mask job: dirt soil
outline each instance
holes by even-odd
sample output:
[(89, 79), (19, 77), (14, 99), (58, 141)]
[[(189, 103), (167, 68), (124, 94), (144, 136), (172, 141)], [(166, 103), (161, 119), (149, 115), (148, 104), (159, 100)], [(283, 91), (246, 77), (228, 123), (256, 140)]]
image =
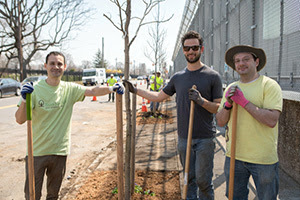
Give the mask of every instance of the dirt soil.
[[(135, 200), (142, 199), (160, 200), (171, 199), (180, 199), (180, 192), (179, 171), (161, 171), (139, 170), (135, 170), (135, 189), (131, 199)], [(72, 200), (109, 200), (118, 200), (117, 187), (117, 170), (102, 171), (96, 170), (89, 175), (82, 184), (80, 188), (76, 189), (76, 195), (70, 195), (65, 199)], [(173, 123), (172, 111), (167, 110), (163, 110), (158, 112), (154, 115), (150, 112), (143, 112), (139, 111), (137, 114), (136, 123), (137, 125), (146, 124), (150, 124)]]
[[(139, 171), (135, 171), (135, 191), (131, 199), (134, 200), (142, 199), (147, 200), (149, 199), (154, 200), (180, 199), (180, 193), (179, 172), (172, 172)], [(117, 171), (96, 171), (90, 176), (84, 185), (80, 188), (75, 200), (118, 200), (118, 194), (113, 192), (117, 185)]]

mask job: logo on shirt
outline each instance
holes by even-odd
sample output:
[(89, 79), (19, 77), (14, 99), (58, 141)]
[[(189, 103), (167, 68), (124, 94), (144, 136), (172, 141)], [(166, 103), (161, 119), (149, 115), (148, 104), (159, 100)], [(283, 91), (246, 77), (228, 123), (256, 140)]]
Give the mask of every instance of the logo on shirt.
[(39, 100), (38, 104), (40, 108), (41, 107), (44, 107), (44, 101), (43, 100)]

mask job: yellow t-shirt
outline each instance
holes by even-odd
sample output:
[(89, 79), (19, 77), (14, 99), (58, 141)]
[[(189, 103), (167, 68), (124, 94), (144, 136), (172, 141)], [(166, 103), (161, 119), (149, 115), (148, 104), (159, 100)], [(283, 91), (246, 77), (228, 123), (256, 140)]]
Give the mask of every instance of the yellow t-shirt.
[[(278, 122), (274, 128), (271, 128), (259, 122), (243, 108), (238, 104), (236, 143), (236, 159), (247, 162), (259, 164), (273, 164), (278, 162), (277, 148), (278, 136)], [(265, 76), (260, 76), (258, 79), (250, 83), (235, 82), (229, 85), (224, 92), (221, 104), (222, 106), (226, 100), (225, 96), (226, 92), (231, 85), (238, 85), (247, 100), (248, 100), (259, 108), (272, 109), (282, 111), (282, 92), (280, 87), (277, 82)], [(230, 157), (232, 122), (231, 117), (228, 123), (228, 129), (226, 133), (226, 150), (227, 148), (226, 156)], [(221, 105), (219, 109), (223, 109)]]

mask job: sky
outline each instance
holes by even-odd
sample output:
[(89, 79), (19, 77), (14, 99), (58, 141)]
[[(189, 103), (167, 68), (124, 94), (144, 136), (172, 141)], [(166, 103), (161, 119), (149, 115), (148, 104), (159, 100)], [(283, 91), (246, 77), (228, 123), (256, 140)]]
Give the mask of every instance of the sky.
[[(124, 63), (124, 42), (121, 32), (115, 28), (109, 20), (103, 16), (104, 13), (112, 18), (115, 22), (119, 22), (118, 17), (118, 12), (115, 5), (108, 0), (89, 0), (87, 5), (96, 9), (95, 15), (78, 31), (75, 34), (75, 39), (63, 45), (63, 49), (62, 51), (72, 55), (73, 60), (76, 65), (80, 66), (83, 60), (93, 61), (93, 60), (98, 49), (102, 50), (102, 38), (104, 38), (104, 59), (110, 63), (110, 64), (115, 66), (116, 61)], [(165, 29), (167, 33), (165, 39), (164, 43), (167, 54), (167, 61), (168, 65), (173, 65), (171, 60), (181, 21), (185, 3), (185, 0), (167, 0), (160, 4), (160, 8), (161, 18), (167, 19), (174, 14), (173, 18), (168, 22), (161, 24), (160, 28)], [(148, 33), (149, 26), (142, 26), (142, 27), (131, 47), (130, 52), (130, 59), (137, 67), (139, 63), (146, 63), (147, 68), (154, 69), (150, 60), (144, 55), (145, 49), (147, 46), (147, 41), (151, 41), (151, 38)], [(140, 12), (144, 10), (140, 0), (132, 0), (132, 16), (141, 16)], [(134, 23), (131, 23), (132, 30), (128, 33), (131, 39), (136, 29)], [(149, 16), (149, 19), (153, 19), (158, 8), (154, 8)]]

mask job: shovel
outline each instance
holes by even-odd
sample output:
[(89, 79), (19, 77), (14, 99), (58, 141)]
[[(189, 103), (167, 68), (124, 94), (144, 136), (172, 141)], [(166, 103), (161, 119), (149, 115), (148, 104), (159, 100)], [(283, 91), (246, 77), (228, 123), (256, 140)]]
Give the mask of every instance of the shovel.
[(235, 160), (236, 142), (236, 137), (237, 119), (237, 105), (234, 101), (233, 103), (232, 120), (232, 127), (231, 144), (231, 153), (230, 166), (229, 183), (229, 194), (228, 196), (229, 200), (231, 200), (233, 199), (234, 187), (234, 180), (235, 164)]
[[(186, 199), (187, 197), (188, 181), (188, 177), (190, 161), (191, 148), (192, 140), (193, 125), (194, 117), (194, 111), (195, 103), (192, 101), (191, 100), (190, 111), (189, 123), (188, 136), (187, 144), (186, 155), (185, 165), (184, 178), (183, 195), (183, 199)], [(196, 86), (194, 85), (191, 87), (194, 89), (196, 89)]]
[(35, 200), (35, 188), (34, 169), (33, 151), (32, 132), (32, 107), (31, 94), (26, 94), (26, 103), (27, 121), (27, 132), (28, 158), (28, 174), (29, 186), (29, 190), (30, 200)]

